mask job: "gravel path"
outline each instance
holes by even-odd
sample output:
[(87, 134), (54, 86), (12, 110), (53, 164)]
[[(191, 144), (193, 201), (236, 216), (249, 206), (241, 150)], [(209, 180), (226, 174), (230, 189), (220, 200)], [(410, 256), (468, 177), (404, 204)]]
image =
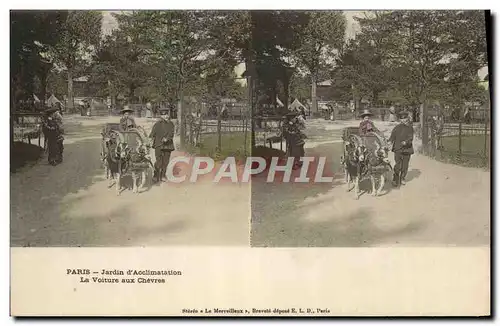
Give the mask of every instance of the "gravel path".
[[(250, 185), (216, 184), (208, 182), (155, 186), (140, 194), (134, 194), (127, 189), (117, 198), (114, 188), (109, 189), (99, 160), (100, 146), (100, 129), (102, 124), (118, 118), (82, 118), (68, 117), (65, 123), (67, 133), (65, 142), (64, 163), (55, 167), (49, 166), (45, 159), (35, 166), (11, 175), (11, 246), (132, 246), (189, 245), (248, 246), (250, 193)], [(138, 119), (138, 123), (145, 126), (153, 124), (143, 119)]]
[[(370, 246), (489, 246), (490, 237), (490, 173), (482, 170), (441, 163), (421, 155), (412, 155), (407, 185), (399, 189), (393, 189), (387, 184), (385, 192), (381, 197), (374, 197), (364, 193), (359, 200), (355, 200), (353, 192), (347, 192), (338, 161), (341, 146), (338, 142), (340, 128), (360, 123), (355, 121), (330, 122), (318, 120), (308, 121), (308, 135), (330, 133), (330, 143), (324, 138), (310, 140), (305, 153), (312, 156), (324, 155), (333, 159), (333, 168), (336, 173), (333, 186), (319, 184), (311, 185), (254, 183), (252, 187), (252, 246), (302, 247), (306, 246), (338, 246), (345, 247)], [(391, 123), (380, 123), (376, 125), (388, 134), (392, 128)], [(364, 189), (371, 187), (365, 182)]]
[[(185, 245), (249, 246), (250, 217), (252, 213), (251, 242), (253, 246), (436, 246), (488, 246), (490, 239), (490, 172), (441, 163), (420, 155), (414, 155), (411, 160), (408, 184), (397, 191), (388, 186), (384, 195), (377, 198), (365, 194), (357, 201), (352, 193), (347, 193), (338, 164), (340, 130), (349, 125), (356, 125), (357, 121), (341, 121), (307, 120), (309, 136), (307, 151), (310, 155), (324, 155), (333, 158), (331, 167), (336, 174), (333, 184), (312, 185), (253, 183), (252, 187), (247, 184), (213, 184), (208, 180), (196, 183), (155, 186), (138, 195), (126, 190), (118, 198), (113, 189), (108, 189), (99, 159), (100, 131), (102, 124), (118, 118), (95, 118), (65, 117), (68, 128), (65, 144), (64, 163), (55, 167), (49, 166), (45, 159), (33, 167), (22, 169), (11, 176), (11, 246), (140, 246)], [(377, 126), (388, 134), (395, 124), (378, 122)], [(138, 118), (138, 123), (148, 128), (153, 122)]]

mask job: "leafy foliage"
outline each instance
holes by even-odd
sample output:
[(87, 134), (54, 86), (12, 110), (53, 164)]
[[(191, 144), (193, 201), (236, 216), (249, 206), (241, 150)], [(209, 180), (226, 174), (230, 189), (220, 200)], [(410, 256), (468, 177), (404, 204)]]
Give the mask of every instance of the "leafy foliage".
[(478, 70), (487, 63), (484, 13), (480, 11), (428, 11), (389, 11), (371, 12), (358, 20), (361, 30), (354, 40), (345, 46), (338, 61), (334, 74), (337, 86), (353, 85), (355, 95), (368, 98), (376, 105), (383, 101), (395, 103), (406, 106), (416, 106), (426, 102), (437, 102), (458, 105), (465, 101), (480, 97), (477, 75)]
[(35, 90), (34, 79), (36, 75), (46, 75), (52, 64), (43, 58), (43, 53), (51, 46), (55, 45), (59, 39), (58, 31), (61, 27), (66, 16), (65, 12), (58, 12), (50, 11), (46, 12), (40, 11), (11, 11), (10, 18), (10, 30), (11, 34), (10, 41), (10, 71), (13, 94), (12, 93), (13, 108), (17, 103), (18, 99), (26, 99), (32, 96)]

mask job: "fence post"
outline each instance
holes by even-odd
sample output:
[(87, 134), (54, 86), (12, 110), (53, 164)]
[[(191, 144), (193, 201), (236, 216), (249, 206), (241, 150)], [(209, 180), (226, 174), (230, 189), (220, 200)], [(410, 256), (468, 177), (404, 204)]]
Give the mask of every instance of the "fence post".
[[(245, 139), (243, 143), (244, 152), (245, 154), (245, 158), (247, 155), (247, 123), (248, 123), (246, 118), (243, 118), (243, 131), (245, 134)], [(241, 108), (240, 111), (241, 113)]]
[(458, 143), (459, 141), (458, 148), (458, 153), (460, 157), (462, 153), (462, 119), (460, 119), (459, 122), (459, 127), (458, 134), (459, 132), (458, 139)]
[(190, 119), (189, 122), (189, 136), (188, 141), (190, 146), (193, 145), (194, 141), (193, 140), (193, 127), (194, 119)]
[(222, 134), (221, 127), (221, 115), (219, 112), (217, 119), (217, 136), (218, 134), (217, 149), (219, 151), (221, 151), (221, 132)]
[(484, 144), (484, 150), (485, 160), (485, 162), (489, 168), (490, 160), (490, 155), (488, 152), (488, 148), (487, 144), (488, 140), (488, 122), (489, 118), (487, 115), (486, 108), (484, 111), (484, 119), (485, 123), (484, 128), (484, 135), (485, 139)]

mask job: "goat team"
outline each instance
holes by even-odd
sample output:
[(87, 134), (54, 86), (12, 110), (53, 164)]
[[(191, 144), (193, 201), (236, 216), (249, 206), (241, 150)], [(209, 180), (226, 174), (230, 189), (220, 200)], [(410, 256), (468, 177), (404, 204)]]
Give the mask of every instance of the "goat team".
[[(359, 131), (359, 135), (354, 134), (346, 136), (344, 147), (344, 156), (341, 157), (341, 163), (344, 169), (347, 186), (347, 191), (352, 191), (351, 183), (354, 183), (355, 195), (356, 200), (360, 197), (360, 182), (365, 178), (369, 178), (372, 185), (372, 196), (378, 196), (383, 189), (389, 172), (393, 170), (393, 176), (392, 180), (394, 188), (405, 184), (405, 180), (408, 170), (409, 161), (411, 156), (414, 152), (412, 143), (413, 139), (413, 131), (408, 113), (404, 112), (400, 113), (400, 122), (392, 131), (388, 142), (392, 143), (392, 150), (394, 153), (395, 163), (394, 170), (389, 161), (389, 149), (384, 137), (380, 131), (376, 129), (370, 118), (371, 114), (367, 109), (362, 115), (363, 120), (360, 124)], [(375, 145), (367, 146), (367, 140), (371, 138), (375, 140)], [(379, 181), (378, 188), (376, 185), (377, 178)]]
[[(130, 172), (133, 182), (132, 188), (134, 193), (139, 193), (139, 189), (143, 189), (150, 173), (153, 169), (153, 173), (152, 182), (159, 182), (165, 178), (166, 170), (170, 157), (170, 153), (174, 150), (173, 141), (173, 125), (169, 118), (167, 110), (162, 110), (161, 115), (161, 119), (154, 124), (152, 132), (148, 138), (145, 131), (142, 127), (137, 126), (131, 116), (129, 116), (130, 109), (126, 108), (123, 111), (124, 115), (121, 119), (117, 130), (106, 130), (106, 126), (102, 132), (103, 140), (103, 145), (101, 151), (101, 157), (105, 169), (106, 177), (110, 181), (110, 187), (115, 179), (117, 196), (121, 193), (121, 178)], [(128, 134), (136, 135), (138, 144), (135, 148), (131, 147), (125, 137)], [(150, 152), (153, 147), (155, 151), (156, 160), (154, 166), (151, 161)], [(141, 182), (140, 187), (138, 184), (139, 177), (141, 177)]]

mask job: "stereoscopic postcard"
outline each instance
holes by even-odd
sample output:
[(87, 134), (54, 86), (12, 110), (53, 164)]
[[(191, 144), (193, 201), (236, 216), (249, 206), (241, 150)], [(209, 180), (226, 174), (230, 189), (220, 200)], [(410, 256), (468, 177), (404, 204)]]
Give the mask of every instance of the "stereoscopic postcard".
[(117, 11), (75, 10), (10, 10), (10, 176), (11, 316), (165, 316), (244, 317), (438, 316), (490, 316), (491, 95), (489, 84), (492, 27), (489, 10), (139, 10)]

